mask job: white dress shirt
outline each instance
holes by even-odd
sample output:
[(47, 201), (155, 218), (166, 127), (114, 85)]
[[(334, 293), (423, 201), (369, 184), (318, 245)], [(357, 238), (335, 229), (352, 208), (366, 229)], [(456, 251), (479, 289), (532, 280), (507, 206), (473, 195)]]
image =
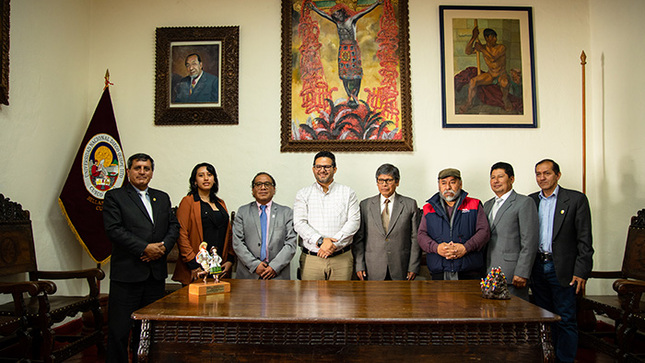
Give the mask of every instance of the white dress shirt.
[(395, 199), (396, 193), (393, 193), (390, 197), (386, 198), (381, 194), (380, 195), (380, 210), (381, 214), (382, 214), (385, 207), (385, 200), (387, 199), (389, 200), (388, 211), (388, 215), (392, 216), (391, 215), (393, 203)]
[(297, 192), (293, 208), (294, 218), (294, 228), (302, 240), (303, 247), (315, 253), (320, 249), (316, 244), (320, 237), (338, 239), (334, 244), (338, 250), (351, 244), (360, 224), (360, 214), (359, 203), (354, 191), (347, 186), (332, 182), (326, 194), (321, 186), (316, 182), (302, 189)]
[(496, 214), (508, 198), (513, 190), (514, 189), (511, 189), (500, 197), (495, 196), (495, 201), (493, 206), (491, 210), (491, 214), (490, 223), (492, 223), (495, 218)]

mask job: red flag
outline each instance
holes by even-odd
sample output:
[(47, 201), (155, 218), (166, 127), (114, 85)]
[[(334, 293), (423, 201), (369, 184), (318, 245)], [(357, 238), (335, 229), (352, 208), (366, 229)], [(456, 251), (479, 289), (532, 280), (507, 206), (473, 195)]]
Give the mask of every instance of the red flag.
[(104, 263), (109, 259), (111, 252), (111, 244), (106, 235), (104, 229), (102, 213), (104, 194), (110, 189), (120, 187), (126, 178), (125, 163), (108, 86), (106, 87), (94, 113), (73, 163), (67, 179), (59, 198), (59, 205), (73, 233), (94, 261), (98, 263)]

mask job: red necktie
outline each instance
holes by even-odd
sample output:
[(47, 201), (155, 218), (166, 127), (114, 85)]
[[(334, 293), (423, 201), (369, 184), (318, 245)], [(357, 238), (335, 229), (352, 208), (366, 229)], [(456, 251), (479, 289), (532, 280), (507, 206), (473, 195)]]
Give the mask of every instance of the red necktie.
[(192, 95), (192, 93), (196, 83), (196, 78), (193, 78), (190, 86), (189, 94)]

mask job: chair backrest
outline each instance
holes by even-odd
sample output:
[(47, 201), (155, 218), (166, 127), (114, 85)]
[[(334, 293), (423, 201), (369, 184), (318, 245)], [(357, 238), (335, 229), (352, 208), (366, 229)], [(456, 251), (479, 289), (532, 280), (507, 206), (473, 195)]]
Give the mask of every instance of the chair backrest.
[(21, 205), (12, 201), (0, 193), (0, 276), (11, 275), (21, 273), (33, 273), (37, 271), (33, 234), (29, 211), (23, 210)]
[(628, 231), (625, 253), (623, 261), (622, 272), (624, 278), (630, 278), (640, 280), (645, 280), (645, 209), (638, 211), (637, 216), (633, 216)]

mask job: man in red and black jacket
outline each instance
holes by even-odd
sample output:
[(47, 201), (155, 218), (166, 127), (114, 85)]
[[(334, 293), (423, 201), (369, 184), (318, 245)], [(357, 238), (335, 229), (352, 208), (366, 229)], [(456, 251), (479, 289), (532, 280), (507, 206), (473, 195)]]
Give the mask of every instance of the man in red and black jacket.
[(423, 207), (423, 215), (418, 232), (418, 242), (422, 250), (427, 253), (427, 264), (433, 280), (451, 280), (480, 279), (483, 275), (483, 271), (485, 256), (482, 250), (490, 237), (490, 228), (480, 200), (468, 197), (468, 193), (462, 190), (462, 183), (460, 170), (449, 168), (441, 171), (438, 176), (438, 184), (439, 192), (432, 196)]

